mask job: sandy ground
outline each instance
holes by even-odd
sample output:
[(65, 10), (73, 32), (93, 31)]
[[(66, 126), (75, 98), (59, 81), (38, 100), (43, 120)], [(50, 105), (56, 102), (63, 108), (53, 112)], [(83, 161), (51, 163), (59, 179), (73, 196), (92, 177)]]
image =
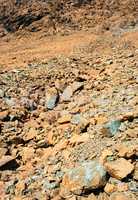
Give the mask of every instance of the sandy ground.
[[(90, 43), (90, 42), (94, 42), (98, 37), (101, 38), (98, 35), (94, 34), (90, 31), (86, 32), (82, 31), (80, 31), (67, 36), (40, 37), (39, 33), (32, 36), (25, 37), (21, 37), (21, 38), (13, 36), (8, 39), (7, 38), (1, 39), (0, 44), (0, 67), (5, 69), (6, 68), (15, 68), (27, 66), (28, 63), (35, 62), (44, 61), (50, 58), (60, 55), (70, 55), (76, 47), (86, 45)], [(131, 41), (134, 45), (138, 47), (138, 30), (128, 32), (121, 35), (118, 39), (121, 40)], [(106, 35), (110, 35), (108, 32)]]

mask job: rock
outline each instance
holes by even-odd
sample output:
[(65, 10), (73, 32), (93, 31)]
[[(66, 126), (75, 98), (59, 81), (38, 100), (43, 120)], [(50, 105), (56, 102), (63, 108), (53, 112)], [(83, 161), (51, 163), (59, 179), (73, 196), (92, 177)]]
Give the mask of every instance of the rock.
[(97, 161), (88, 161), (90, 162), (85, 162), (83, 163), (79, 166), (68, 170), (65, 174), (63, 178), (62, 185), (61, 194), (64, 198), (64, 194), (68, 193), (66, 191), (79, 195), (86, 192), (88, 190), (96, 189), (101, 187), (105, 185), (106, 181), (106, 172), (103, 166)]
[(131, 200), (131, 198), (128, 198), (130, 197), (126, 194), (117, 192), (115, 193), (114, 193), (110, 196), (110, 200)]
[(45, 148), (49, 147), (49, 144), (47, 140), (41, 140), (37, 142), (36, 147), (37, 148)]
[(77, 125), (80, 123), (81, 123), (82, 119), (82, 116), (79, 114), (77, 114), (73, 116), (71, 120), (71, 123)]
[(36, 137), (38, 133), (38, 131), (34, 128), (30, 128), (30, 129), (23, 137), (24, 141), (28, 141), (36, 138)]
[(36, 109), (37, 107), (37, 106), (34, 100), (32, 99), (30, 99), (26, 97), (22, 97), (20, 101), (20, 105), (29, 110), (30, 111), (32, 111)]
[(5, 192), (5, 183), (1, 181), (0, 182), (0, 193), (1, 197), (3, 197), (4, 200)]
[(107, 183), (104, 189), (104, 191), (108, 194), (110, 194), (116, 191), (116, 186), (113, 184)]
[(20, 155), (21, 156), (22, 156), (23, 163), (24, 162), (26, 162), (31, 160), (34, 156), (34, 152), (35, 152), (33, 148), (34, 147), (24, 147), (21, 152)]
[(65, 83), (64, 79), (62, 80), (55, 80), (55, 86), (58, 91), (63, 92), (63, 91), (65, 87)]
[(88, 141), (89, 139), (90, 138), (88, 133), (84, 133), (81, 135), (77, 135), (77, 134), (72, 136), (70, 140), (69, 139), (69, 144), (74, 146), (74, 145), (83, 143)]
[(8, 149), (6, 148), (0, 148), (0, 160), (4, 155), (5, 157), (6, 152), (7, 154)]
[(46, 98), (46, 105), (47, 109), (51, 110), (55, 107), (59, 97), (58, 92), (56, 88), (51, 88), (47, 91)]
[(5, 120), (8, 116), (9, 113), (6, 109), (5, 111), (1, 111), (0, 114), (0, 119), (1, 121)]
[(138, 181), (138, 163), (136, 163), (134, 171), (134, 179)]
[(59, 183), (55, 181), (49, 182), (51, 181), (45, 180), (43, 180), (43, 187), (44, 191), (51, 190), (56, 188), (59, 187)]
[(134, 192), (138, 192), (138, 183), (134, 181), (130, 181), (128, 184), (128, 187), (130, 191)]
[(3, 156), (0, 160), (0, 168), (7, 164), (8, 163), (9, 163), (14, 160), (15, 160), (15, 158), (11, 156), (7, 156), (9, 155), (5, 156), (7, 155)]
[(88, 200), (97, 200), (97, 198), (93, 193), (89, 195), (87, 199)]
[(70, 101), (70, 99), (76, 91), (82, 88), (83, 87), (83, 83), (81, 82), (75, 82), (69, 86), (66, 87), (61, 96), (61, 100), (64, 101)]
[(128, 191), (128, 184), (120, 181), (116, 179), (114, 181), (110, 181), (110, 178), (109, 181), (106, 185), (104, 189), (104, 191), (108, 194), (110, 194), (117, 191), (120, 192)]
[(15, 98), (11, 98), (5, 97), (4, 99), (6, 103), (9, 107), (13, 107), (16, 106), (16, 99)]
[(112, 137), (117, 133), (121, 124), (121, 121), (119, 120), (116, 120), (109, 122), (105, 124), (101, 131), (102, 131), (103, 134), (107, 136)]
[(86, 132), (86, 130), (85, 130), (89, 124), (89, 121), (80, 114), (76, 114), (72, 117), (71, 122), (71, 123), (75, 125), (80, 125), (78, 127), (81, 132)]
[(11, 194), (9, 195), (14, 194), (15, 190), (15, 181), (14, 180), (7, 182), (5, 185), (5, 193), (7, 194)]
[(118, 151), (118, 156), (120, 157), (124, 157), (129, 158), (134, 155), (136, 154), (137, 146), (135, 145), (128, 145), (124, 144), (120, 144), (116, 146), (116, 150)]
[(15, 193), (17, 195), (22, 195), (22, 193), (25, 188), (25, 181), (20, 181), (16, 184), (16, 188)]
[(110, 200), (109, 196), (104, 192), (102, 194), (101, 192), (98, 196), (98, 200)]
[(130, 163), (130, 162), (123, 158), (120, 158), (114, 161), (107, 162), (105, 163), (105, 167), (108, 173), (113, 177), (120, 180), (124, 178), (134, 170), (134, 168), (133, 164)]
[(104, 124), (109, 120), (104, 116), (96, 116), (95, 118), (96, 124)]
[(69, 123), (71, 120), (71, 115), (69, 114), (67, 115), (65, 115), (59, 118), (58, 121), (59, 124)]
[(126, 131), (126, 135), (131, 138), (137, 138), (138, 136), (138, 127), (133, 128), (135, 129), (129, 129)]
[(100, 162), (102, 163), (106, 162), (108, 157), (111, 156), (113, 156), (113, 152), (110, 150), (108, 149), (106, 149), (102, 151), (100, 158)]
[(0, 98), (3, 98), (5, 94), (3, 90), (1, 88), (0, 90)]

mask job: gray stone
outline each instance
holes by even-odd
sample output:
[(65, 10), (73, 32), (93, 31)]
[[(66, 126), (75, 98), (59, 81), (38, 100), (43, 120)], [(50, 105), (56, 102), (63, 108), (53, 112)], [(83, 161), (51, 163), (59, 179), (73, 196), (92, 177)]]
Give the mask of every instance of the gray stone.
[(119, 128), (121, 125), (121, 121), (117, 120), (116, 120), (106, 123), (102, 129), (102, 131), (104, 134), (109, 136), (112, 137), (118, 132)]
[(82, 116), (79, 114), (77, 114), (72, 117), (71, 122), (72, 124), (76, 124), (76, 125), (80, 123), (82, 119)]
[(45, 191), (54, 189), (58, 187), (59, 187), (59, 183), (55, 181), (51, 182), (47, 181), (49, 180), (44, 180), (43, 183), (43, 188)]

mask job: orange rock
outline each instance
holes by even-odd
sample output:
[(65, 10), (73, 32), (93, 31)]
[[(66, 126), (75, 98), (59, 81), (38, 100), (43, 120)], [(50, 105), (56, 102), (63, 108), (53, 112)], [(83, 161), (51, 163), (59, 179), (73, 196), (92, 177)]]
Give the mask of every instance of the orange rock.
[(95, 116), (96, 124), (103, 124), (107, 122), (109, 120), (104, 116), (97, 116), (96, 118)]
[(34, 153), (35, 151), (33, 147), (24, 147), (22, 150), (21, 154), (23, 162), (26, 162), (30, 160), (34, 157)]
[(89, 139), (89, 134), (87, 133), (85, 133), (81, 135), (77, 135), (77, 134), (71, 137), (70, 141), (69, 139), (69, 144), (74, 146), (74, 145), (83, 143), (88, 141)]
[(62, 117), (58, 119), (58, 123), (60, 123), (61, 124), (70, 122), (71, 118), (71, 115), (66, 115), (62, 116)]
[(34, 128), (30, 128), (29, 132), (28, 132), (24, 135), (23, 139), (26, 141), (33, 139), (35, 139), (35, 138), (38, 134), (37, 130)]
[(106, 172), (103, 166), (97, 161), (91, 161), (89, 162), (85, 162), (80, 165), (80, 166), (72, 168), (65, 173), (61, 186), (61, 193), (65, 199), (66, 197), (65, 195), (69, 194), (69, 192), (79, 195), (86, 190), (91, 189), (95, 189), (105, 185), (106, 181)]
[(137, 147), (136, 146), (136, 145), (127, 146), (124, 144), (120, 144), (116, 146), (116, 150), (118, 151), (118, 154), (120, 157), (124, 157), (129, 158), (134, 155), (135, 155)]
[(120, 192), (128, 191), (128, 184), (126, 183), (120, 182), (122, 183), (117, 184), (117, 191)]
[(23, 190), (25, 189), (25, 185), (24, 181), (19, 181), (16, 185), (15, 195), (21, 195)]
[(71, 152), (68, 150), (66, 149), (62, 151), (62, 154), (65, 160), (68, 160), (70, 156)]
[(131, 200), (128, 196), (122, 193), (114, 193), (116, 194), (112, 194), (110, 197), (111, 200)]
[(41, 158), (42, 162), (43, 161), (47, 160), (50, 155), (52, 155), (53, 151), (53, 148), (51, 147), (49, 147), (43, 150), (43, 156)]
[(1, 200), (4, 200), (5, 198), (5, 186), (4, 182), (0, 181), (0, 196)]
[(138, 163), (136, 163), (134, 173), (134, 179), (137, 180), (138, 180)]
[(28, 129), (32, 128), (35, 129), (39, 128), (39, 125), (37, 121), (33, 119), (31, 119), (24, 124), (24, 128), (28, 128)]
[(128, 161), (123, 158), (120, 158), (114, 161), (106, 162), (105, 165), (106, 169), (111, 176), (115, 178), (120, 180), (124, 178), (134, 170), (134, 165), (132, 164)]
[(13, 200), (22, 200), (22, 197), (18, 196), (15, 196)]
[(58, 136), (59, 134), (57, 132), (51, 131), (49, 133), (48, 131), (47, 137), (48, 138), (46, 138), (49, 144), (51, 145), (55, 145), (58, 141)]
[(10, 113), (6, 110), (7, 111), (1, 111), (0, 114), (0, 120), (4, 120), (8, 115)]
[(111, 150), (107, 149), (103, 150), (103, 151), (100, 157), (100, 162), (102, 163), (106, 162), (106, 160), (108, 156), (112, 156), (113, 154), (113, 152)]
[(6, 154), (7, 150), (7, 148), (0, 148), (0, 159)]
[(68, 141), (64, 139), (62, 140), (58, 143), (56, 144), (54, 148), (56, 151), (60, 151), (67, 148), (68, 142)]
[(109, 196), (105, 193), (100, 193), (98, 197), (98, 200), (110, 200)]
[(116, 187), (114, 184), (107, 183), (104, 189), (104, 191), (108, 194), (110, 194), (116, 191), (117, 188)]
[(61, 200), (61, 196), (59, 195), (55, 196), (57, 197), (52, 198), (52, 200)]
[(125, 132), (126, 134), (127, 135), (132, 138), (137, 138), (138, 136), (138, 127), (133, 128), (135, 129), (129, 129)]
[(88, 200), (97, 200), (97, 198), (94, 194), (90, 194), (87, 199)]

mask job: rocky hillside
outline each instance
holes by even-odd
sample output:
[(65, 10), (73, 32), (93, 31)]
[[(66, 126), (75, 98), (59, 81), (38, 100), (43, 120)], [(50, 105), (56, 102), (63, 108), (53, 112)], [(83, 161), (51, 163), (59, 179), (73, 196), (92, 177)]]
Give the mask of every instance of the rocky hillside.
[(119, 26), (123, 27), (134, 26), (137, 22), (138, 5), (137, 1), (133, 0), (72, 0), (36, 0), (0, 0), (0, 35), (3, 36), (8, 33), (17, 31), (22, 30), (34, 32), (41, 30), (45, 31), (47, 35), (59, 32), (63, 34), (72, 31), (72, 30), (85, 29), (99, 25), (102, 30), (107, 30), (111, 29), (115, 26)]
[(25, 69), (17, 69), (5, 71), (1, 70), (0, 77), (0, 191), (1, 199), (6, 200), (104, 200), (138, 200), (138, 83), (138, 53), (137, 48), (128, 41), (124, 40), (118, 43), (118, 37), (100, 37), (97, 41), (79, 49), (70, 57), (56, 57), (44, 63), (32, 63)]
[(138, 0), (132, 0), (9, 0), (0, 0), (0, 118), (0, 200), (138, 200), (138, 195), (138, 25)]

